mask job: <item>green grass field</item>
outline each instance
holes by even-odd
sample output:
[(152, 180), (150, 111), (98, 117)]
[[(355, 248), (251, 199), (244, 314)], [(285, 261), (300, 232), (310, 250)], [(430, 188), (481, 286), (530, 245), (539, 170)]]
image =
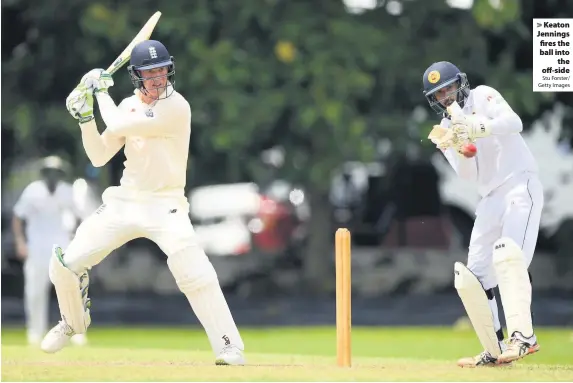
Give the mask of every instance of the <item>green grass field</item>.
[(2, 329), (2, 381), (9, 381), (573, 381), (573, 329), (537, 329), (541, 351), (509, 367), (496, 368), (462, 369), (454, 365), (458, 357), (475, 354), (481, 350), (475, 336), (470, 330), (454, 330), (447, 328), (353, 328), (353, 368), (338, 368), (335, 363), (335, 329), (326, 327), (249, 329), (242, 330), (247, 349), (248, 366), (238, 367), (216, 366), (207, 340), (202, 330), (183, 328), (103, 328), (91, 327), (89, 333), (90, 345), (82, 348), (70, 346), (57, 354), (49, 355), (25, 345), (24, 331), (20, 329)]

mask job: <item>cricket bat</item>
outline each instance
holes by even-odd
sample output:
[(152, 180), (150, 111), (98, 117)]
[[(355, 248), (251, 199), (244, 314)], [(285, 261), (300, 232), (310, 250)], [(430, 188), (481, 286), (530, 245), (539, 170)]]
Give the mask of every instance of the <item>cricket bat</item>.
[(152, 33), (161, 16), (161, 12), (157, 10), (151, 17), (142, 28), (136, 36), (131, 42), (124, 50), (116, 59), (106, 71), (112, 75), (129, 61), (131, 56), (131, 51), (133, 50), (134, 46), (143, 41), (148, 40)]

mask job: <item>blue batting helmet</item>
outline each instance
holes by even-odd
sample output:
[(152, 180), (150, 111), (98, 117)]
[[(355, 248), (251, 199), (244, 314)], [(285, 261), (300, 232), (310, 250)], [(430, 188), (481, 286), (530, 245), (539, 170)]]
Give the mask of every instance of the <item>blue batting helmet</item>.
[(423, 92), (433, 110), (440, 114), (446, 113), (446, 107), (435, 97), (437, 91), (454, 83), (458, 84), (457, 90), (455, 90), (456, 96), (456, 100), (461, 107), (469, 95), (470, 90), (467, 75), (459, 70), (453, 63), (442, 61), (433, 64), (425, 70), (423, 77)]
[(166, 76), (168, 81), (167, 86), (171, 83), (172, 89), (168, 95), (166, 91), (163, 98), (169, 97), (174, 89), (175, 83), (174, 77), (175, 73), (175, 60), (169, 53), (167, 49), (161, 42), (154, 40), (146, 40), (136, 44), (131, 53), (130, 64), (127, 68), (133, 84), (135, 88), (143, 92), (146, 91), (143, 81), (145, 80), (141, 75), (141, 71), (164, 67), (168, 68), (167, 74), (161, 77)]

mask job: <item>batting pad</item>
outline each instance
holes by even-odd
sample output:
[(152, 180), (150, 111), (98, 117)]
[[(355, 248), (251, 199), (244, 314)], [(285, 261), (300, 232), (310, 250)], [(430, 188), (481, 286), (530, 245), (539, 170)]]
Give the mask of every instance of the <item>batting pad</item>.
[(244, 344), (228, 306), (222, 291), (214, 268), (202, 249), (198, 246), (192, 246), (169, 256), (167, 262), (179, 288), (186, 296), (195, 314), (205, 330), (215, 355), (219, 354), (226, 346), (233, 345), (244, 351)]
[(531, 306), (532, 288), (523, 253), (520, 247), (511, 238), (503, 237), (494, 243), (493, 258), (493, 262), (498, 282), (502, 302), (505, 314), (508, 334), (510, 337), (517, 330), (525, 337), (529, 337), (533, 336), (533, 329), (531, 313)]
[(73, 330), (77, 334), (85, 333), (91, 322), (89, 306), (89, 301), (87, 297), (89, 282), (89, 278), (87, 272), (79, 276), (65, 266), (62, 249), (54, 244), (49, 267), (49, 275), (50, 279), (54, 285), (62, 318)]
[(476, 276), (462, 263), (456, 262), (454, 266), (455, 280), (454, 278), (455, 287), (481, 344), (493, 357), (497, 357), (502, 353), (495, 329), (493, 314), (489, 305), (486, 293)]
[(186, 248), (168, 256), (167, 263), (170, 270), (180, 290), (185, 294), (196, 290), (208, 285), (214, 281), (218, 284), (218, 280), (216, 272), (213, 266), (200, 246), (195, 245)]

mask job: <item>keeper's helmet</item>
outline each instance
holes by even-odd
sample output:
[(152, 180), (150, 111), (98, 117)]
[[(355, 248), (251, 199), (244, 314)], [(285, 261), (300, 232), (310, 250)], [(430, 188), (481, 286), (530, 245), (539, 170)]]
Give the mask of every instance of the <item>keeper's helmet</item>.
[[(144, 80), (149, 80), (163, 77), (167, 77), (166, 85), (162, 89), (158, 89), (158, 98), (166, 98), (170, 96), (174, 90), (175, 84), (174, 76), (175, 74), (175, 60), (169, 53), (167, 49), (161, 42), (154, 40), (146, 40), (136, 44), (131, 53), (130, 64), (127, 68), (132, 82), (135, 88), (140, 90), (143, 94), (150, 94), (144, 85)], [(143, 78), (141, 74), (142, 70), (149, 70), (162, 67), (167, 67), (167, 74), (154, 77)]]
[[(460, 71), (453, 63), (442, 61), (433, 64), (425, 70), (423, 77), (423, 92), (433, 110), (440, 114), (446, 113), (447, 106), (455, 100), (462, 108), (466, 99), (469, 97), (470, 89), (466, 74)], [(448, 87), (457, 82), (457, 89), (445, 95), (442, 100), (438, 100), (436, 96), (436, 92), (443, 88)]]

